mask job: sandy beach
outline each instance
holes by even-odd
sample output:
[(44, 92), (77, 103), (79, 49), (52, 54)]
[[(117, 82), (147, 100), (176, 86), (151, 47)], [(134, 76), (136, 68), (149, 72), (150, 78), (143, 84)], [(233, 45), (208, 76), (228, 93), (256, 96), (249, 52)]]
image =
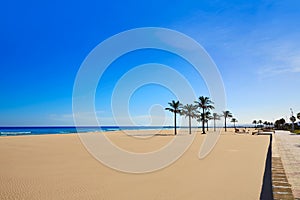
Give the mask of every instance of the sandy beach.
[[(219, 199), (237, 200), (244, 199), (259, 199), (262, 185), (265, 163), (269, 140), (269, 136), (254, 136), (246, 134), (235, 134), (231, 132), (220, 136), (218, 143), (210, 154), (201, 161), (198, 157), (199, 149), (206, 135), (197, 134), (193, 143), (183, 156), (170, 166), (152, 173), (138, 174), (123, 173), (109, 168), (98, 161), (86, 150), (77, 134), (55, 135), (42, 135), (7, 137), (0, 137), (0, 199), (131, 199)], [(106, 133), (115, 144), (129, 151), (138, 152), (150, 152), (162, 147), (173, 138), (173, 131), (164, 131), (150, 139), (139, 140), (129, 137), (118, 131)], [(149, 131), (134, 131), (140, 135), (152, 133)], [(191, 137), (184, 131), (179, 133), (180, 137)], [(103, 134), (101, 133), (89, 133), (93, 134)]]

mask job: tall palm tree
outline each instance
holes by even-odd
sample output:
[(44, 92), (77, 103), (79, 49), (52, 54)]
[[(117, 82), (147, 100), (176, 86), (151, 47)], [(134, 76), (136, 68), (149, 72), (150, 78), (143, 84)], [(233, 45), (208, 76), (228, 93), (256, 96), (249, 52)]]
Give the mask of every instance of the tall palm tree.
[(231, 121), (232, 122), (234, 123), (234, 129), (236, 129), (235, 123), (239, 121), (235, 118), (232, 118)]
[(213, 103), (209, 98), (209, 97), (200, 96), (198, 100), (199, 101), (195, 101), (196, 104), (201, 111), (200, 111), (203, 115), (203, 120), (201, 120), (202, 122), (202, 129), (204, 135), (205, 133), (205, 118), (206, 120), (205, 112), (209, 112), (212, 109), (214, 109)]
[(189, 134), (191, 134), (191, 120), (192, 118), (196, 118), (197, 116), (196, 112), (197, 108), (197, 106), (192, 104), (186, 104), (186, 105), (182, 107), (182, 109), (180, 113), (182, 115), (186, 115), (184, 116), (189, 118)]
[(174, 133), (176, 136), (177, 132), (176, 121), (176, 117), (177, 113), (180, 113), (181, 112), (180, 107), (181, 105), (179, 101), (176, 101), (176, 103), (173, 99), (172, 102), (170, 102), (168, 103), (170, 107), (164, 109), (174, 113)]
[(256, 120), (253, 120), (252, 124), (254, 124), (255, 126), (256, 129), (257, 127), (256, 128), (257, 122)]
[(230, 118), (232, 117), (232, 113), (231, 112), (227, 110), (228, 111), (223, 111), (223, 115), (225, 123), (225, 133), (227, 130), (227, 120), (225, 119)]
[(220, 120), (220, 116), (216, 113), (213, 113), (212, 119), (214, 120), (214, 131), (216, 131), (216, 120)]
[(297, 117), (300, 121), (300, 111), (297, 115)]

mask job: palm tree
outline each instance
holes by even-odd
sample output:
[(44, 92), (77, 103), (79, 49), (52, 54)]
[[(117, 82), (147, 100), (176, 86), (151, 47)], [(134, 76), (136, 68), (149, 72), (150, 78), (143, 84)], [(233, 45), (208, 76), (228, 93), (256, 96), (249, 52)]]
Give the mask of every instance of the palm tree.
[(196, 118), (197, 117), (196, 112), (197, 106), (195, 105), (189, 104), (185, 104), (187, 105), (183, 106), (180, 114), (183, 115), (185, 115), (185, 117), (189, 117), (189, 134), (191, 134), (191, 120), (192, 118)]
[(210, 112), (208, 111), (206, 112), (203, 114), (204, 113), (200, 113), (200, 115), (197, 115), (198, 119), (196, 120), (199, 122), (203, 122), (203, 120), (205, 125), (206, 123), (206, 128), (208, 132), (208, 120), (211, 119)]
[(267, 127), (268, 123), (266, 120), (265, 122), (262, 123)]
[(300, 121), (300, 111), (297, 115), (297, 117)]
[(263, 123), (262, 120), (259, 120), (258, 123), (260, 125)]
[(179, 101), (175, 102), (176, 101), (172, 100), (173, 101), (168, 103), (170, 107), (164, 109), (174, 113), (174, 129), (175, 135), (177, 134), (176, 119), (177, 112), (178, 113), (182, 112), (180, 110), (181, 103), (180, 105)]
[(256, 120), (253, 120), (252, 124), (254, 124), (255, 126), (256, 129), (257, 127), (256, 128), (257, 122)]
[(227, 124), (226, 120), (227, 118), (231, 118), (232, 117), (232, 113), (231, 112), (227, 110), (228, 111), (223, 111), (223, 115), (225, 123), (225, 133), (227, 130)]
[(234, 123), (234, 129), (236, 129), (235, 123), (239, 121), (235, 118), (232, 118), (231, 121), (232, 122)]
[(196, 103), (198, 108), (201, 108), (199, 109), (203, 111), (202, 112), (200, 111), (203, 115), (202, 126), (203, 135), (204, 133), (205, 135), (205, 119), (206, 117), (204, 113), (211, 110), (212, 109), (214, 109), (213, 103), (209, 98), (209, 97), (200, 96), (197, 102), (196, 100), (195, 103)]
[(212, 119), (214, 120), (214, 131), (216, 131), (216, 120), (220, 120), (220, 116), (216, 113), (213, 113)]
[(294, 131), (294, 122), (296, 121), (296, 117), (295, 116), (291, 116), (290, 119), (290, 120), (292, 123), (292, 131)]
[(212, 118), (211, 113), (210, 112), (206, 112), (205, 115), (206, 131), (207, 130), (208, 132), (208, 124), (209, 120), (213, 119)]

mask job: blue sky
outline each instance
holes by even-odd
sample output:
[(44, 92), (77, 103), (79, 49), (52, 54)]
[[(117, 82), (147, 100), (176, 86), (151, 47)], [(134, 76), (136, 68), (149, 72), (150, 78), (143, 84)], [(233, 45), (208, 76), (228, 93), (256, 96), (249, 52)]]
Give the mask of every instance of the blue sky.
[[(0, 50), (1, 56), (0, 67), (0, 125), (72, 125), (72, 98), (73, 86), (78, 69), (89, 52), (104, 40), (118, 33), (129, 29), (143, 27), (163, 27), (179, 31), (193, 38), (203, 46), (217, 65), (222, 77), (226, 91), (227, 107), (241, 123), (250, 123), (255, 119), (273, 121), (282, 117), (289, 117), (290, 113), (289, 109), (293, 108), (295, 113), (300, 112), (299, 96), (300, 72), (300, 1), (292, 1), (161, 1), (152, 1), (81, 1), (10, 1), (2, 2), (0, 8)], [(184, 61), (172, 54), (151, 50), (147, 50), (126, 55), (118, 59), (110, 66), (97, 90), (96, 99), (96, 113), (104, 119), (104, 125), (113, 125), (109, 98), (116, 83), (121, 75), (137, 65), (150, 62), (162, 63), (171, 66), (189, 79), (195, 88), (197, 95), (210, 95), (202, 78), (195, 75)], [(167, 117), (167, 123), (171, 123), (171, 113), (162, 112), (162, 107), (167, 106), (167, 102), (174, 98), (174, 94), (167, 89), (157, 85), (148, 85), (136, 91), (129, 102), (129, 110), (136, 123), (141, 125), (150, 123), (147, 117), (152, 111), (159, 121), (161, 117)]]

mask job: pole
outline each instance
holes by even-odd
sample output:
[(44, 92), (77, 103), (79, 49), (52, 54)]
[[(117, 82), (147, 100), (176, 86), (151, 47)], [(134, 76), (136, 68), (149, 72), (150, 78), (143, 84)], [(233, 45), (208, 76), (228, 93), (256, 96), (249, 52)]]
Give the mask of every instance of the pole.
[[(292, 133), (294, 130), (294, 121), (292, 121)], [(290, 108), (291, 112), (291, 117), (293, 117), (293, 112), (292, 108)]]

